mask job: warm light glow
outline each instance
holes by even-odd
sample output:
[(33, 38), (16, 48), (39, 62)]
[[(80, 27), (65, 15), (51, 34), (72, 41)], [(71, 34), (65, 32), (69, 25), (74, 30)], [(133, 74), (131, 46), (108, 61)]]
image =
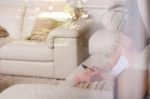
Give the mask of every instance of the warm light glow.
[(36, 11), (39, 11), (41, 9), (38, 7), (37, 6)]
[(69, 14), (62, 12), (43, 12), (39, 14), (39, 17), (47, 18), (51, 18), (59, 21), (65, 21), (71, 18), (72, 18)]
[(81, 8), (83, 5), (83, 1), (81, 0), (72, 0), (71, 3), (71, 5), (77, 7)]
[(23, 10), (20, 8), (18, 8), (18, 12), (21, 12)]
[(49, 6), (48, 8), (50, 11), (53, 10), (53, 6)]
[(51, 0), (51, 2), (54, 1), (67, 1), (65, 0)]
[(29, 19), (34, 19), (36, 17), (32, 16), (29, 16)]

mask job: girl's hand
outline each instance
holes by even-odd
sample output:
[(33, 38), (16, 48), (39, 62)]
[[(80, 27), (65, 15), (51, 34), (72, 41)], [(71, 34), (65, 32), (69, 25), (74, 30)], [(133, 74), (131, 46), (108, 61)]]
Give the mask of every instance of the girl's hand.
[(74, 79), (78, 82), (80, 83), (83, 82), (92, 82), (96, 80), (100, 80), (101, 78), (101, 73), (102, 73), (100, 69), (94, 66), (90, 68), (93, 70), (92, 71), (89, 69), (88, 68), (85, 72), (79, 73), (81, 74), (76, 75)]

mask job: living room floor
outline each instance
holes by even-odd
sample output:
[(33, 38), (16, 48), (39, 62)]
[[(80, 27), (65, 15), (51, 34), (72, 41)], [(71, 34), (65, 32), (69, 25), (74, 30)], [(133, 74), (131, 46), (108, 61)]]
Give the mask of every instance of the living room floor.
[(18, 76), (14, 76), (0, 75), (0, 92), (2, 92), (2, 91), (10, 86), (17, 84), (28, 83), (33, 83), (44, 84), (57, 85), (62, 82), (65, 80), (58, 79), (54, 79), (50, 78), (52, 79), (45, 78), (31, 77), (26, 77)]

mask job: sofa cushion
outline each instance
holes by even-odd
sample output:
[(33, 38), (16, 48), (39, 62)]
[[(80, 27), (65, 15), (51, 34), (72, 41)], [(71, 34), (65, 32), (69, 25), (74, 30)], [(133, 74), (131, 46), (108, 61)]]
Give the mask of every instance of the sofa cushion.
[(44, 18), (46, 17), (42, 18), (44, 17), (41, 17), (37, 18), (33, 28), (32, 31), (31, 36), (28, 38), (26, 39), (31, 40), (35, 40), (42, 41), (46, 40), (47, 37), (49, 32), (56, 27), (57, 27), (57, 21), (54, 20), (49, 18)]
[[(34, 23), (36, 22), (37, 17), (43, 16), (46, 17), (50, 17), (51, 18), (52, 13), (54, 17), (55, 14), (50, 11), (50, 6), (52, 5), (48, 3), (46, 4), (42, 5), (44, 4), (39, 5), (29, 6), (26, 8), (26, 12), (24, 16), (23, 23), (23, 25), (22, 30), (23, 28), (22, 33), (22, 37), (23, 39), (30, 36), (33, 28), (34, 27)], [(56, 7), (56, 9), (58, 8), (60, 7)], [(58, 17), (58, 15), (55, 16)], [(53, 11), (55, 10), (54, 8)], [(44, 14), (47, 13), (46, 15)]]
[[(49, 78), (54, 77), (54, 62), (50, 62), (34, 61), (28, 61), (12, 60), (0, 60), (0, 73), (3, 74), (9, 75), (24, 76), (40, 77), (44, 77)], [(16, 80), (18, 80), (17, 78)], [(29, 80), (28, 78), (27, 80)]]
[(39, 14), (39, 13), (43, 12), (48, 11), (49, 4), (45, 4), (43, 5), (42, 3), (41, 5), (35, 6), (36, 5), (32, 6), (28, 6), (26, 9), (26, 13), (24, 15), (22, 31), (22, 39), (26, 39), (25, 38), (30, 36), (33, 28), (34, 27), (34, 23), (35, 23), (37, 18)]
[(10, 87), (2, 92), (0, 95), (0, 98), (3, 99), (113, 99), (113, 92), (109, 91), (100, 91), (90, 90), (86, 90), (78, 88), (69, 87), (57, 86), (42, 84), (19, 84), (21, 85), (17, 84), (19, 85), (15, 85), (11, 87)]
[(23, 41), (14, 41), (12, 42), (7, 44), (3, 46), (2, 47), (0, 50), (0, 55), (2, 56), (0, 56), (2, 59), (15, 60), (34, 61), (52, 61), (53, 59), (53, 49), (49, 49), (46, 43), (44, 42), (33, 42), (29, 41), (31, 42)]

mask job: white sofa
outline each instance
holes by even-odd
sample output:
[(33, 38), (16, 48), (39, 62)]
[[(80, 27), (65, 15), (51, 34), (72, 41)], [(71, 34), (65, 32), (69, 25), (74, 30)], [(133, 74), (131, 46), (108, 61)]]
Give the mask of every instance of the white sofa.
[[(113, 53), (117, 46), (116, 44), (118, 44), (118, 40), (120, 37), (120, 32), (107, 30), (103, 29), (104, 30), (100, 30), (96, 32), (90, 37), (89, 42), (89, 52), (90, 56), (83, 62), (66, 78), (65, 82), (59, 84), (62, 86), (67, 86), (74, 87), (76, 84), (75, 79), (74, 79), (76, 75), (77, 75), (85, 71), (85, 70), (82, 66), (82, 64), (83, 64), (89, 67), (95, 66), (101, 68), (103, 68), (104, 64), (106, 64), (109, 59)], [(107, 91), (113, 93), (114, 83), (113, 81), (103, 80), (98, 82), (100, 83), (96, 86), (98, 87), (94, 87), (95, 86), (94, 84), (90, 86), (94, 86), (93, 87), (89, 89), (93, 90), (102, 91)], [(100, 44), (99, 43), (99, 42), (104, 42)]]
[(10, 87), (1, 93), (0, 96), (1, 99), (102, 99), (100, 98), (105, 99), (113, 99), (113, 93), (108, 91), (101, 91), (89, 90), (77, 88), (70, 87), (56, 86), (47, 85), (41, 84), (43, 85), (39, 84), (19, 84), (21, 85), (17, 85)]
[[(79, 22), (80, 24), (81, 30), (77, 31), (68, 30), (64, 29), (60, 29), (58, 28), (51, 32), (49, 36), (50, 40), (49, 40), (48, 44), (44, 42), (27, 42), (23, 40), (22, 40), (25, 36), (30, 34), (31, 32), (36, 18), (40, 12), (45, 12), (49, 11), (49, 4), (43, 4), (45, 5), (23, 6), (0, 6), (0, 11), (6, 13), (0, 13), (0, 25), (7, 29), (10, 34), (11, 38), (14, 40), (6, 44), (2, 44), (0, 47), (0, 74), (17, 75), (30, 76), (43, 77), (56, 78), (60, 78), (64, 79), (70, 73), (83, 61), (88, 57), (88, 44), (84, 44), (87, 42), (85, 42), (87, 38), (84, 38), (84, 34), (90, 29), (91, 21)], [(120, 11), (118, 16), (112, 9), (112, 12), (105, 9), (97, 10), (96, 11), (100, 12), (101, 11), (103, 13), (96, 13), (94, 8), (93, 11), (91, 10), (90, 14), (93, 14), (90, 16), (92, 16), (96, 23), (100, 21), (107, 29), (111, 29), (113, 28), (120, 27), (120, 25), (116, 24), (116, 23), (111, 21), (111, 16), (115, 15), (115, 16), (120, 19), (116, 22), (119, 23), (121, 19), (122, 21), (122, 14)], [(98, 29), (103, 27), (100, 25), (98, 25)], [(1, 38), (0, 42), (7, 39), (5, 39)], [(115, 17), (114, 21), (117, 19)], [(95, 12), (95, 14), (93, 13), (91, 12)], [(93, 30), (96, 31), (96, 29)], [(3, 42), (6, 43), (6, 41)], [(50, 48), (47, 47), (50, 46)], [(104, 13), (107, 12), (109, 13)]]
[[(76, 23), (82, 28), (78, 30), (74, 30), (66, 28), (57, 28), (52, 31), (49, 36), (50, 40), (49, 45), (47, 42), (43, 42), (29, 41), (24, 40), (25, 36), (30, 34), (37, 16), (42, 12), (46, 11), (50, 11), (48, 10), (49, 5), (43, 5), (39, 6), (39, 4), (37, 8), (37, 6), (0, 6), (0, 25), (4, 27), (9, 33), (11, 39), (5, 38), (0, 38), (1, 45), (0, 46), (0, 73), (2, 74), (11, 75), (32, 76), (39, 77), (58, 78), (63, 79), (77, 67), (81, 62), (85, 60), (88, 55), (88, 49), (85, 41), (84, 34), (90, 30), (90, 28), (91, 20), (82, 20), (83, 22)], [(50, 46), (55, 46), (53, 47), (48, 47)]]
[[(65, 87), (67, 86), (72, 86), (72, 81), (71, 84), (69, 81), (73, 79), (74, 76), (78, 73), (83, 71), (84, 70), (81, 65), (77, 68), (77, 69), (68, 76), (66, 82), (66, 86), (64, 87), (57, 86), (41, 85), (33, 85), (35, 84), (29, 85), (19, 85), (13, 86), (7, 89), (0, 94), (1, 98), (6, 99), (17, 99), (24, 98), (24, 99), (28, 98), (33, 99), (47, 99), (50, 97), (52, 97), (54, 99), (59, 99), (61, 98), (68, 99), (72, 98), (75, 99), (79, 98), (84, 99), (100, 99), (98, 98), (107, 99), (113, 99), (113, 95), (112, 90), (110, 91), (99, 91), (80, 89), (79, 88)], [(104, 40), (107, 37), (102, 36), (102, 34), (100, 34), (96, 33), (95, 36), (91, 37), (90, 42), (90, 52), (91, 56), (86, 59), (83, 63), (83, 64), (91, 66), (94, 65), (100, 66), (98, 65), (103, 64), (107, 61), (108, 55), (109, 57), (108, 53), (104, 53), (108, 51), (109, 53), (109, 50), (103, 50), (103, 48), (106, 43), (104, 45), (104, 41), (103, 43), (96, 43), (98, 40), (98, 42), (102, 42), (102, 40), (100, 39), (95, 39), (95, 37), (103, 37), (103, 40), (105, 41), (107, 40)], [(119, 90), (120, 94), (122, 91), (125, 92), (131, 92), (129, 96), (132, 95), (137, 98), (137, 96), (141, 95), (134, 90), (135, 86), (132, 86), (136, 83), (133, 82), (138, 81), (136, 82), (142, 81), (143, 77), (136, 76), (134, 79), (132, 75), (130, 75), (128, 75), (120, 78), (124, 79), (125, 80), (121, 80), (119, 88), (125, 88), (125, 89), (127, 91), (121, 90)], [(131, 68), (129, 68), (129, 70), (132, 69), (136, 70), (147, 69), (147, 67), (145, 67), (147, 63), (146, 59), (148, 54), (147, 54), (148, 49), (146, 47), (146, 51), (145, 49), (140, 55), (142, 56), (137, 57), (137, 59)], [(130, 82), (128, 78), (130, 77), (132, 84), (129, 86), (123, 86), (122, 84), (130, 84), (129, 82)], [(132, 93), (131, 90), (129, 91), (130, 87), (134, 87)], [(142, 87), (135, 87), (140, 89), (137, 90), (138, 91), (142, 90), (139, 88), (141, 88)], [(107, 47), (109, 48), (110, 46), (109, 47), (110, 42), (109, 42)], [(137, 85), (140, 86), (141, 82), (136, 84), (139, 84)], [(126, 88), (124, 87), (128, 87), (128, 91)], [(127, 75), (126, 74), (127, 73), (123, 73), (123, 74)], [(137, 95), (133, 94), (136, 93)], [(110, 90), (110, 88), (107, 89)], [(103, 33), (105, 34), (104, 31)], [(60, 84), (63, 85), (65, 84)], [(30, 91), (25, 91), (28, 90)], [(111, 33), (113, 33), (112, 31)], [(95, 45), (97, 44), (99, 45)], [(70, 83), (71, 85), (69, 85)], [(126, 99), (125, 97), (124, 99)], [(140, 99), (142, 99), (141, 97)], [(98, 36), (99, 35), (101, 36)], [(137, 79), (138, 78), (140, 79)]]
[[(120, 89), (117, 91), (118, 89), (113, 89), (117, 87), (115, 87), (110, 83), (109, 82), (105, 83), (100, 83), (102, 84), (100, 89), (85, 89), (72, 87), (74, 86), (74, 84), (73, 80), (75, 75), (79, 73), (84, 71), (84, 70), (81, 65), (67, 77), (65, 82), (59, 84), (59, 86), (54, 86), (46, 84), (20, 84), (12, 86), (5, 90), (0, 94), (0, 98), (5, 99), (50, 99), (48, 98), (57, 99), (101, 99), (99, 98), (106, 99), (113, 99), (115, 98), (114, 93), (114, 91), (119, 93), (119, 98), (121, 94), (122, 95), (124, 96), (124, 94), (121, 93), (124, 92), (124, 89)], [(107, 30), (102, 30), (95, 33), (94, 34), (90, 39), (89, 43), (90, 51), (90, 57), (89, 57), (81, 64), (84, 64), (90, 66), (94, 65), (99, 66), (100, 66), (106, 62), (109, 57), (108, 53), (112, 48), (114, 46), (111, 46), (115, 43), (115, 39), (117, 39), (117, 36), (115, 36), (112, 34), (114, 33)], [(142, 88), (141, 84), (143, 83), (143, 78), (146, 77), (142, 74), (145, 73), (143, 74), (147, 73), (145, 71), (143, 72), (142, 70), (147, 70), (147, 57), (149, 49), (149, 44), (139, 55), (135, 60), (134, 64), (127, 70), (125, 71), (136, 71), (136, 75), (135, 73), (132, 75), (131, 76), (129, 72), (126, 72), (118, 78), (123, 80), (122, 81), (119, 85), (119, 89), (123, 87), (126, 91), (126, 87), (128, 88), (128, 92), (130, 92), (127, 96), (125, 93), (125, 98), (124, 97), (122, 98), (121, 96), (121, 99), (125, 99), (128, 97), (132, 96), (138, 99), (142, 99), (140, 93), (138, 93), (134, 90), (135, 88), (134, 84), (135, 86), (134, 80), (135, 80), (141, 83), (135, 83), (140, 86), (139, 87), (135, 87), (139, 90), (136, 91), (140, 92), (142, 91), (141, 88)], [(102, 50), (102, 49), (104, 46), (103, 44), (99, 45), (100, 46), (95, 46), (95, 44), (99, 44), (96, 42), (100, 42), (104, 40), (105, 39), (102, 39), (107, 37), (109, 40), (107, 44), (106, 39), (104, 42), (106, 46), (105, 47), (105, 49), (109, 48), (109, 50)], [(121, 84), (125, 84), (124, 82), (128, 82), (128, 81), (131, 83), (127, 83), (127, 84), (131, 84), (132, 86), (128, 86), (125, 87)], [(132, 87), (133, 88), (133, 92), (129, 91), (130, 89), (131, 91), (130, 87)], [(99, 35), (104, 35), (102, 36), (97, 36)], [(131, 82), (129, 80), (130, 77)]]

